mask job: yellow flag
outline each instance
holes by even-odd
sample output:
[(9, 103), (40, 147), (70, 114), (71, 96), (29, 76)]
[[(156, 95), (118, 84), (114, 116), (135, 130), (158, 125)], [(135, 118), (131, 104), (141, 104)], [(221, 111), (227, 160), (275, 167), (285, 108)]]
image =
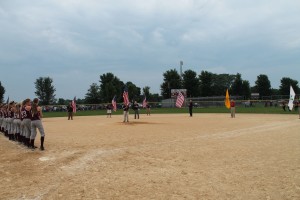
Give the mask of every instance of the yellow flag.
[(228, 89), (226, 91), (226, 95), (225, 104), (226, 108), (230, 109), (230, 101)]

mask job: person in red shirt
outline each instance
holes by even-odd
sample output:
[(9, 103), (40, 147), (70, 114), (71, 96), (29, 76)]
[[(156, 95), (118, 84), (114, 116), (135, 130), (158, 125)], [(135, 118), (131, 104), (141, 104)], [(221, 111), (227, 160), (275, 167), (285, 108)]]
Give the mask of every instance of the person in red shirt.
[(235, 101), (232, 99), (230, 103), (231, 111), (231, 118), (235, 118)]

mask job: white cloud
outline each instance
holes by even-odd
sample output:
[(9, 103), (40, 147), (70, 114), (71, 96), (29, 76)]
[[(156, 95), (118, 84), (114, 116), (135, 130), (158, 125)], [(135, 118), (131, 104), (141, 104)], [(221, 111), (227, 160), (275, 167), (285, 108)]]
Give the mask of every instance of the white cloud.
[[(291, 71), (295, 74), (300, 73), (299, 65), (300, 41), (299, 13), (300, 1), (296, 0), (253, 1), (227, 0), (151, 0), (147, 1), (133, 0), (53, 0), (49, 1), (31, 0), (5, 0), (0, 2), (0, 59), (0, 67), (6, 70), (7, 66), (21, 66), (32, 71), (41, 70), (37, 73), (31, 75), (32, 83), (37, 76), (43, 76), (42, 72), (53, 74), (61, 91), (72, 86), (63, 84), (65, 80), (62, 76), (56, 75), (59, 70), (63, 76), (71, 70), (74, 76), (76, 71), (85, 73), (76, 81), (81, 85), (89, 85), (93, 82), (98, 82), (99, 75), (108, 71), (128, 79), (138, 70), (138, 78), (145, 70), (150, 76), (137, 79), (140, 86), (147, 85), (159, 92), (163, 70), (178, 67), (180, 59), (198, 73), (203, 69), (217, 73), (233, 73), (240, 72), (244, 79), (254, 80), (260, 72), (270, 73), (277, 79), (287, 71)], [(152, 73), (144, 69), (150, 68)], [(6, 84), (13, 84), (7, 80)]]

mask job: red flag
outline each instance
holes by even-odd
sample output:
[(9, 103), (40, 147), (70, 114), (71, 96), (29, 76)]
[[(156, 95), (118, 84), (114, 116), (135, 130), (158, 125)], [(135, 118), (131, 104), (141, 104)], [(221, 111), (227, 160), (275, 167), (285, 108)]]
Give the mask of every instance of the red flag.
[(129, 105), (129, 98), (128, 93), (128, 89), (126, 86), (123, 93), (123, 97), (124, 103), (125, 105)]
[(146, 96), (145, 95), (143, 102), (142, 106), (144, 107), (142, 108), (146, 108), (147, 104)]
[(117, 108), (116, 97), (115, 95), (114, 98), (113, 97), (112, 102), (113, 109), (116, 113)]
[(76, 113), (76, 95), (72, 101), (73, 112)]
[(177, 107), (181, 108), (183, 104), (185, 99), (181, 92), (180, 91), (177, 97), (176, 103), (176, 107)]

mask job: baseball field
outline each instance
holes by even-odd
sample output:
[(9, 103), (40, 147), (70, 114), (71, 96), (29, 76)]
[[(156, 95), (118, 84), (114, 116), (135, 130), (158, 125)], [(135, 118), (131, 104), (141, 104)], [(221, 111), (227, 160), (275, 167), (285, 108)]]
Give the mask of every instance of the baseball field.
[[(229, 114), (203, 114), (198, 113), (191, 117), (186, 114), (154, 114), (150, 116), (141, 115), (139, 120), (130, 115), (128, 124), (123, 123), (122, 115), (113, 115), (111, 119), (104, 116), (75, 116), (73, 120), (68, 120), (64, 117), (43, 119), (43, 124), (46, 132), (45, 143), (45, 151), (36, 150), (32, 151), (14, 142), (9, 141), (1, 134), (0, 139), (0, 199), (135, 199), (267, 199), (300, 199), (300, 119), (295, 115), (245, 114), (237, 114), (235, 119), (230, 118)], [(35, 145), (39, 145), (38, 138)]]

